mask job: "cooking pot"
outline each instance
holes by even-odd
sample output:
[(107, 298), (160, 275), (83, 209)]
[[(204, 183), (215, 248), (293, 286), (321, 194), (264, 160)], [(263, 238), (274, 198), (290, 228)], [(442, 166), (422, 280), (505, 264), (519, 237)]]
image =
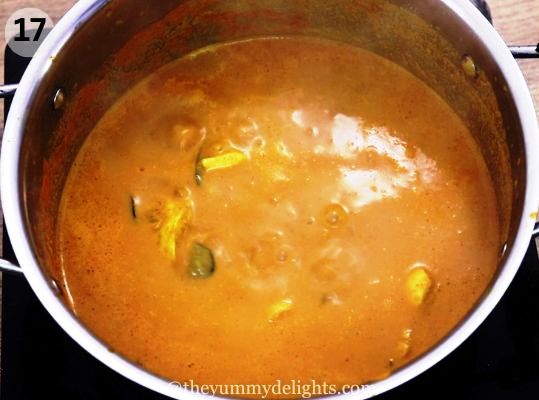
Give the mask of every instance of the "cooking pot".
[[(436, 91), (458, 114), (470, 129), (481, 149), (495, 186), (502, 233), (498, 269), (488, 288), (467, 316), (437, 345), (384, 380), (371, 383), (368, 389), (340, 395), (344, 398), (362, 399), (384, 392), (409, 380), (435, 364), (458, 346), (477, 328), (499, 301), (519, 268), (532, 236), (538, 233), (534, 226), (539, 199), (539, 182), (533, 175), (539, 168), (539, 131), (531, 97), (522, 75), (509, 49), (490, 24), (470, 2), (455, 0), (234, 0), (162, 0), (155, 2), (124, 0), (80, 0), (65, 16), (52, 31), (34, 56), (17, 89), (5, 128), (1, 156), (1, 196), (7, 230), (21, 268), (7, 261), (0, 262), (4, 271), (23, 272), (36, 295), (60, 326), (85, 349), (117, 372), (157, 392), (176, 398), (191, 399), (205, 396), (170, 383), (115, 353), (89, 331), (71, 311), (57, 281), (60, 277), (55, 231), (59, 202), (69, 168), (85, 138), (103, 113), (130, 87), (160, 66), (198, 48), (214, 43), (257, 36), (314, 35), (362, 47), (381, 55), (406, 68)], [(537, 56), (535, 47), (514, 49), (515, 54)]]

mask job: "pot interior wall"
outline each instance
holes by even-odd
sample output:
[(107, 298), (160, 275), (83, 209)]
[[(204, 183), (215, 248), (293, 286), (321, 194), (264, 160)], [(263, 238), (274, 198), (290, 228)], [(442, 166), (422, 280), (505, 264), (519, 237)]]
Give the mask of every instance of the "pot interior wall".
[[(507, 241), (511, 244), (522, 209), (525, 163), (521, 129), (513, 100), (505, 85), (504, 78), (481, 43), (464, 24), (455, 21), (451, 10), (438, 0), (412, 1), (355, 0), (351, 1), (301, 0), (237, 0), (233, 2), (212, 0), (161, 0), (157, 2), (134, 2), (127, 0), (117, 0), (102, 5), (91, 19), (80, 27), (53, 62), (43, 79), (28, 113), (21, 165), (23, 199), (27, 216), (27, 225), (38, 257), (54, 278), (60, 276), (56, 247), (55, 227), (61, 194), (69, 168), (86, 136), (107, 108), (132, 85), (160, 66), (204, 45), (256, 36), (313, 35), (342, 41), (368, 49), (403, 66), (429, 85), (453, 107), (474, 134), (481, 148), (495, 185), (502, 231), (500, 245)], [(479, 69), (479, 74), (472, 78), (464, 72), (461, 63), (464, 54), (472, 55)], [(65, 107), (55, 111), (51, 104), (52, 95), (60, 86), (66, 93)]]

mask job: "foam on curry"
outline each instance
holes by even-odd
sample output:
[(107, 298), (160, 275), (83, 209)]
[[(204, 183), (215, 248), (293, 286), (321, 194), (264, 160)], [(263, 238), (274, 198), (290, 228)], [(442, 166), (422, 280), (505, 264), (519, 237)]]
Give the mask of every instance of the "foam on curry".
[(129, 91), (101, 119), (87, 139), (70, 172), (63, 195), (58, 229), (64, 291), (76, 315), (114, 350), (169, 380), (219, 384), (251, 384), (310, 379), (337, 385), (362, 383), (381, 379), (433, 346), (456, 326), (485, 290), (497, 266), (499, 231), (494, 189), (482, 156), (465, 125), (441, 98), (406, 70), (368, 51), (331, 41), (302, 37), (252, 39), (205, 48), (161, 68)]

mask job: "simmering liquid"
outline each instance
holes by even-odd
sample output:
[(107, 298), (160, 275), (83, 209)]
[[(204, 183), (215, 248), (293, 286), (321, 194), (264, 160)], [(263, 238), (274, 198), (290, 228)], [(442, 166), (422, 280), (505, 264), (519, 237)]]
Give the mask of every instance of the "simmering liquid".
[(372, 53), (340, 43), (311, 38), (262, 38), (208, 47), (165, 66), (131, 89), (105, 114), (88, 137), (73, 166), (63, 194), (58, 230), (65, 296), (78, 317), (112, 349), (157, 374), (173, 381), (218, 384), (261, 384), (312, 380), (340, 386), (380, 380), (436, 344), (465, 316), (488, 285), (496, 267), (499, 235), (494, 190), (482, 156), (465, 125), (441, 98), (404, 69)]

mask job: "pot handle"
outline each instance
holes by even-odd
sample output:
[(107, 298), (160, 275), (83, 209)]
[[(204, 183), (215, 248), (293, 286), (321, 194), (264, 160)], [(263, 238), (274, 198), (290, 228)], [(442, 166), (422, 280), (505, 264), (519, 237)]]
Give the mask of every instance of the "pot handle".
[(509, 46), (509, 48), (514, 58), (518, 59), (522, 59), (539, 58), (539, 43), (535, 46), (532, 45), (528, 46)]
[(22, 276), (24, 275), (23, 271), (21, 267), (7, 260), (3, 259), (0, 258), (0, 272), (4, 273), (8, 273), (14, 275)]
[[(533, 254), (534, 260), (538, 260), (537, 259), (536, 256), (539, 256), (539, 220), (537, 221), (536, 221), (529, 245), (533, 250)], [(538, 261), (534, 261), (534, 264), (538, 263), (536, 262)]]
[[(24, 275), (23, 271), (17, 264), (13, 263), (8, 260), (0, 258), (0, 272), (5, 273), (22, 276)], [(5, 85), (0, 85), (0, 98), (5, 98), (13, 96), (19, 84), (7, 84)]]
[[(522, 59), (539, 58), (539, 43), (536, 45), (528, 45), (508, 46), (514, 58), (518, 59)], [(469, 0), (483, 15), (492, 25), (493, 23), (492, 14), (489, 6), (486, 0)]]
[(0, 98), (5, 98), (13, 95), (15, 92), (18, 86), (18, 84), (8, 84), (4, 85), (0, 85)]

